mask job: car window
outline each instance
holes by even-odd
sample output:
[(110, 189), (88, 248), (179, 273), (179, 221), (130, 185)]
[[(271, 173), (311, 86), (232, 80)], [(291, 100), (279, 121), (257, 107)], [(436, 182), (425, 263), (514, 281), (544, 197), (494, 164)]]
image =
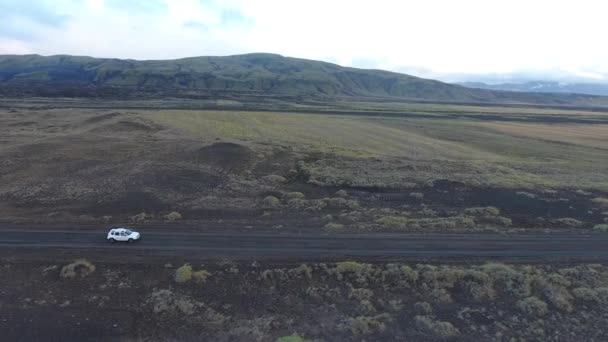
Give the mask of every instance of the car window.
[(132, 233), (130, 230), (125, 230), (125, 232), (128, 236), (129, 235)]

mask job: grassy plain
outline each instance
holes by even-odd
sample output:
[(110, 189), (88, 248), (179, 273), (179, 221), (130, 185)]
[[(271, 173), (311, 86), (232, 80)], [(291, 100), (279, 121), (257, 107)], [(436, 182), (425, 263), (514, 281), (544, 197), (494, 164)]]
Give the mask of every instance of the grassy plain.
[[(0, 173), (5, 181), (0, 186), (0, 208), (6, 221), (23, 220), (97, 222), (133, 222), (164, 221), (166, 217), (179, 217), (187, 221), (241, 219), (241, 224), (292, 228), (296, 225), (321, 228), (410, 230), (431, 229), (504, 229), (508, 226), (530, 228), (590, 228), (606, 223), (608, 210), (601, 200), (608, 198), (608, 114), (591, 110), (404, 103), (355, 102), (298, 106), (293, 103), (271, 104), (272, 110), (241, 110), (236, 101), (214, 100), (214, 109), (190, 109), (210, 102), (183, 102), (179, 100), (114, 102), (33, 99), (29, 102), (5, 102), (1, 112)], [(495, 207), (500, 212), (490, 218), (472, 215), (466, 208)], [(305, 197), (291, 198), (286, 194), (298, 192)], [(346, 195), (336, 195), (337, 190), (346, 190)]]

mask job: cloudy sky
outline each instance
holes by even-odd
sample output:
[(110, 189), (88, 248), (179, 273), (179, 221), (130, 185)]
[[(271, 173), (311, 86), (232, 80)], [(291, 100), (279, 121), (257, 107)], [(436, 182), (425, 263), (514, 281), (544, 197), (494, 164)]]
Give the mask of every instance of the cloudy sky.
[(322, 60), (348, 66), (385, 69), (449, 81), (473, 80), (544, 79), (608, 82), (608, 1), (598, 0), (426, 0), (412, 1), (364, 0), (139, 0), (0, 0), (0, 54), (66, 54), (141, 59), (163, 59), (205, 55), (226, 55), (253, 52), (271, 52), (288, 56)]

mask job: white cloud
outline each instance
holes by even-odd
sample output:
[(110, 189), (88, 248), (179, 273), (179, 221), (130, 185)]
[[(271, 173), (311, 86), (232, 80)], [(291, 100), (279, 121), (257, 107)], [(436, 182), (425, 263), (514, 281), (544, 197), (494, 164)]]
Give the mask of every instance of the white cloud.
[(201, 55), (221, 55), (251, 52), (270, 52), (297, 57), (326, 60), (346, 65), (380, 68), (398, 71), (417, 71), (418, 75), (448, 79), (459, 75), (515, 73), (531, 71), (543, 74), (558, 70), (563, 74), (605, 80), (608, 72), (608, 45), (604, 43), (608, 22), (604, 18), (608, 10), (608, 3), (600, 0), (533, 0), (503, 0), (337, 1), (314, 0), (300, 1), (272, 0), (249, 1), (245, 0), (216, 1), (188, 0), (157, 0), (163, 3), (152, 10), (137, 11), (138, 1), (128, 1), (131, 11), (100, 0), (63, 1), (55, 13), (49, 13), (50, 17), (68, 13), (71, 20), (61, 26), (37, 30), (38, 39), (3, 37), (0, 29), (0, 49), (1, 53), (24, 53), (57, 54), (62, 53), (111, 57), (146, 59), (172, 58)]

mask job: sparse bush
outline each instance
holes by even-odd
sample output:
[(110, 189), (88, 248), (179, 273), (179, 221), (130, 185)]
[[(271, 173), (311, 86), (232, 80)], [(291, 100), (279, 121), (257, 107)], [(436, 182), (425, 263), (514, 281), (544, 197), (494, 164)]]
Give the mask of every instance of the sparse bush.
[(194, 281), (198, 283), (204, 283), (211, 274), (211, 273), (205, 270), (198, 270), (200, 271), (196, 271), (192, 272), (192, 276), (191, 276)]
[(546, 315), (548, 312), (548, 307), (546, 303), (536, 297), (532, 296), (518, 301), (516, 304), (517, 308), (522, 312), (530, 316), (535, 317), (540, 317)]
[(553, 222), (562, 226), (570, 227), (575, 228), (579, 228), (583, 226), (583, 222), (573, 218), (561, 218), (553, 220)]
[(347, 191), (343, 190), (339, 190), (337, 191), (336, 191), (334, 195), (337, 197), (345, 198), (349, 196), (348, 195)]
[(147, 214), (144, 212), (143, 212), (136, 215), (130, 217), (131, 221), (136, 222), (143, 222), (151, 216)]
[(599, 288), (595, 288), (596, 293), (599, 300), (602, 304), (608, 304), (608, 287), (597, 287)]
[(188, 264), (184, 264), (175, 271), (175, 275), (174, 278), (177, 283), (185, 283), (191, 280), (193, 275), (193, 271), (192, 266)]
[(296, 334), (295, 334), (288, 336), (284, 336), (276, 339), (275, 342), (306, 342), (306, 340)]
[(497, 263), (489, 263), (482, 266), (480, 269), (490, 276), (494, 283), (495, 288), (505, 294), (509, 295), (513, 295), (517, 297), (525, 297), (529, 296), (531, 290), (530, 287), (530, 280), (523, 274), (515, 270), (513, 267)]
[(433, 289), (429, 295), (429, 299), (434, 303), (439, 304), (445, 304), (452, 303), (452, 298), (450, 294), (446, 289), (440, 288), (435, 288), (437, 289)]
[(528, 192), (523, 191), (520, 191), (516, 192), (516, 195), (526, 197), (532, 199), (536, 198), (536, 195), (533, 194)]
[(334, 197), (332, 198), (325, 198), (324, 200), (326, 203), (328, 208), (337, 209), (355, 209), (359, 208), (359, 203), (355, 200), (348, 200), (344, 198), (340, 197)]
[(500, 210), (495, 207), (489, 206), (487, 207), (474, 207), (465, 209), (465, 214), (474, 216), (491, 217), (495, 217), (499, 215), (500, 214)]
[(96, 268), (92, 263), (84, 259), (77, 259), (73, 263), (63, 266), (60, 272), (60, 277), (66, 279), (73, 279), (77, 277), (83, 278), (94, 272)]
[(268, 196), (263, 199), (262, 204), (265, 209), (275, 209), (279, 207), (280, 205), (280, 203), (279, 199), (273, 196)]
[(290, 192), (284, 195), (287, 200), (300, 199), (304, 199), (305, 197), (305, 195), (301, 192)]
[(480, 301), (494, 298), (495, 292), (492, 285), (493, 285), (489, 275), (483, 272), (476, 270), (466, 270), (458, 285), (463, 294), (468, 298), (474, 301)]
[(163, 313), (167, 314), (192, 315), (197, 311), (197, 309), (203, 306), (203, 304), (185, 296), (178, 295), (167, 289), (161, 289), (153, 292), (147, 302), (148, 304), (152, 305), (153, 312), (157, 314)]
[(344, 228), (344, 225), (339, 223), (328, 222), (324, 227), (324, 228), (332, 230), (340, 230)]
[(572, 290), (572, 294), (576, 299), (589, 302), (598, 302), (600, 301), (597, 293), (596, 290), (586, 287), (579, 287)]
[(494, 223), (504, 227), (508, 227), (512, 225), (512, 220), (509, 218), (502, 216), (498, 216), (494, 218)]
[(383, 333), (386, 329), (386, 324), (392, 320), (389, 314), (384, 313), (379, 315), (373, 316), (360, 316), (353, 318), (348, 318), (348, 330), (350, 330), (352, 334), (356, 336), (363, 335), (368, 335), (374, 333)]
[(459, 330), (455, 327), (449, 322), (434, 320), (427, 316), (414, 316), (414, 323), (417, 329), (423, 333), (439, 339), (445, 339), (455, 337), (460, 334)]
[(371, 289), (361, 288), (350, 288), (349, 298), (354, 298), (360, 301), (367, 300), (371, 300), (372, 296), (373, 297), (374, 293)]
[(414, 312), (419, 315), (428, 315), (432, 314), (432, 305), (427, 302), (416, 302), (414, 305)]
[(560, 286), (548, 285), (542, 290), (542, 294), (548, 302), (558, 309), (565, 312), (571, 312), (573, 309), (572, 300), (572, 296), (566, 288)]
[(296, 268), (290, 270), (289, 272), (290, 274), (294, 274), (302, 276), (304, 276), (309, 279), (312, 279), (312, 275), (313, 269), (309, 266), (306, 264), (302, 264)]
[(401, 228), (406, 227), (408, 220), (406, 217), (389, 215), (390, 216), (383, 216), (377, 219), (376, 222), (377, 223), (387, 227)]
[(164, 216), (164, 218), (168, 221), (175, 221), (180, 220), (182, 219), (182, 215), (178, 212), (174, 211)]
[(353, 261), (343, 261), (345, 262), (340, 262), (336, 264), (336, 270), (339, 274), (348, 273), (357, 273), (361, 272), (364, 268), (364, 265), (360, 263)]
[(593, 230), (600, 232), (608, 232), (608, 224), (598, 224), (593, 227)]
[(424, 198), (424, 194), (422, 193), (417, 192), (413, 192), (409, 194), (409, 198), (410, 197), (417, 200), (422, 200)]
[(272, 175), (269, 175), (262, 177), (262, 180), (268, 183), (280, 184), (288, 182), (286, 181), (288, 180), (284, 177), (279, 175), (270, 174)]
[(593, 199), (592, 198), (591, 202), (596, 205), (600, 207), (604, 207), (608, 208), (608, 198), (605, 198), (597, 197)]
[(452, 216), (450, 217), (424, 218), (425, 219), (409, 219), (407, 225), (408, 227), (413, 228), (423, 228), (444, 229), (467, 228), (474, 228), (476, 225), (475, 221), (470, 217), (464, 216)]

